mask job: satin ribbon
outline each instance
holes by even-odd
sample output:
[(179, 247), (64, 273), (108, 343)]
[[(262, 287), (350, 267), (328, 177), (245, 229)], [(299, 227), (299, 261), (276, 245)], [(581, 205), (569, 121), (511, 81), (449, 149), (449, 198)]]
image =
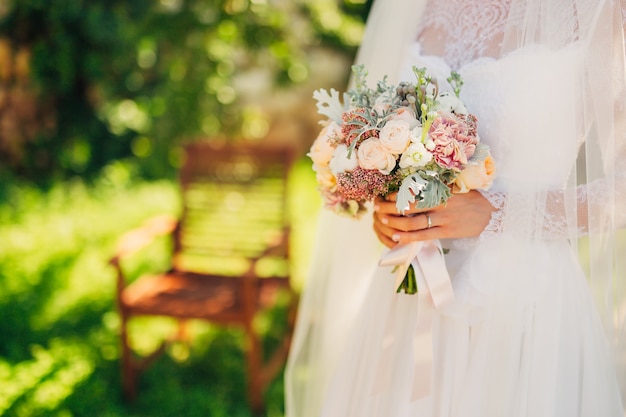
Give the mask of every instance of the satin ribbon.
[[(397, 276), (395, 285), (396, 289), (403, 280), (409, 265), (413, 264), (418, 290), (417, 294), (418, 311), (413, 334), (413, 383), (411, 397), (412, 401), (428, 396), (430, 392), (433, 362), (432, 327), (436, 310), (450, 304), (455, 298), (439, 241), (427, 241), (425, 242), (414, 242), (395, 247), (382, 257), (379, 262), (379, 266), (397, 266)], [(393, 329), (395, 320), (402, 320), (402, 317), (397, 317), (397, 308), (394, 302), (387, 320), (385, 333), (383, 337), (382, 358), (378, 366), (374, 390), (379, 391), (389, 386), (391, 375), (392, 355), (395, 338)]]

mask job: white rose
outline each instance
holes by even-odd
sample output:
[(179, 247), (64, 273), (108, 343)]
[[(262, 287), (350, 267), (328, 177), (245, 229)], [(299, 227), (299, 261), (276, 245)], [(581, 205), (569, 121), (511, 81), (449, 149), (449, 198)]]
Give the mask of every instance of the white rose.
[(381, 145), (390, 153), (398, 155), (402, 153), (407, 147), (410, 141), (410, 127), (409, 123), (403, 120), (389, 120), (380, 131), (379, 138)]
[(377, 169), (382, 173), (387, 175), (395, 168), (396, 162), (396, 157), (385, 148), (379, 139), (373, 138), (369, 138), (361, 143), (358, 149), (358, 154), (359, 166), (364, 169)]
[(463, 103), (454, 93), (450, 92), (441, 92), (437, 98), (438, 109), (446, 112), (450, 112), (458, 114), (467, 114), (467, 111)]
[(316, 139), (313, 143), (308, 154), (307, 154), (312, 160), (314, 164), (322, 166), (327, 166), (331, 158), (335, 148), (333, 144), (336, 140), (340, 140), (342, 135), (340, 126), (336, 123), (331, 121), (331, 122), (322, 128)]
[(426, 148), (421, 142), (413, 142), (402, 155), (399, 164), (400, 168), (417, 167), (423, 167), (427, 164), (432, 160), (433, 156)]
[(402, 120), (408, 123), (411, 129), (412, 129), (419, 125), (419, 121), (416, 116), (414, 111), (408, 107), (400, 107), (395, 110), (393, 115), (390, 116), (389, 120)]
[(348, 157), (348, 149), (346, 145), (341, 144), (337, 146), (337, 147), (334, 151), (328, 166), (331, 172), (336, 176), (341, 173), (348, 171), (351, 171), (359, 165), (354, 151)]

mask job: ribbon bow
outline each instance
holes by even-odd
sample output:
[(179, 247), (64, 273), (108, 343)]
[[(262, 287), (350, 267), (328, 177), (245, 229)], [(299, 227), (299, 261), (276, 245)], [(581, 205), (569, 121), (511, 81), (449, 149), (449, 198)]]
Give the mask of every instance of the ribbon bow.
[[(418, 314), (413, 335), (413, 349), (414, 373), (411, 400), (417, 400), (430, 394), (430, 390), (433, 360), (432, 343), (432, 327), (435, 311), (454, 301), (454, 295), (449, 275), (443, 257), (443, 251), (438, 240), (437, 241), (415, 242), (397, 246), (384, 255), (379, 262), (379, 266), (398, 266), (395, 288), (400, 285), (410, 264), (415, 270), (416, 281), (418, 286)], [(389, 316), (383, 340), (382, 358), (378, 366), (376, 381), (378, 385), (375, 389), (383, 388), (389, 384), (391, 368), (391, 353), (394, 342), (393, 325), (396, 313), (395, 307)]]

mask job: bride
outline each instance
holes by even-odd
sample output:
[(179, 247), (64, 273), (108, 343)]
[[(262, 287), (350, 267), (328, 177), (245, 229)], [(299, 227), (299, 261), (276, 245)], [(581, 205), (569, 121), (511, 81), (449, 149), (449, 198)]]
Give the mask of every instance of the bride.
[[(387, 74), (392, 82), (412, 80), (411, 66), (425, 67), (442, 82), (455, 69), (464, 79), (461, 98), (470, 112), (477, 115), (480, 140), (489, 145), (499, 170), (490, 191), (453, 195), (445, 207), (410, 211), (410, 216), (399, 216), (392, 201), (376, 200), (371, 215), (357, 221), (322, 212), (311, 274), (304, 292), (286, 374), (286, 417), (443, 417), (570, 417), (623, 417), (626, 380), (626, 261), (619, 257), (621, 229), (626, 227), (626, 71), (624, 53), (625, 0), (379, 0), (372, 8), (357, 62), (365, 64), (371, 85)], [(385, 246), (438, 238), (448, 251), (444, 258), (454, 288), (455, 302), (434, 312), (428, 350), (433, 349), (426, 367), (422, 362), (423, 350), (417, 348), (416, 319), (427, 303), (421, 297), (395, 293), (393, 271), (377, 265)]]

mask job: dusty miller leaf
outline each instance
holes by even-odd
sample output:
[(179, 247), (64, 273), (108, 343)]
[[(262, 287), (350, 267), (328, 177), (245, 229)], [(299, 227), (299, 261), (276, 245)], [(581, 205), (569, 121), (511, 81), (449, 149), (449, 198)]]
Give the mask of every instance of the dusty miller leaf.
[(334, 89), (330, 89), (330, 96), (327, 90), (323, 89), (319, 89), (313, 93), (313, 97), (317, 102), (318, 113), (326, 116), (338, 124), (342, 124), (342, 114), (347, 108), (347, 97), (345, 93), (343, 96), (345, 104), (342, 104), (339, 97), (339, 92)]
[(468, 162), (472, 163), (482, 161), (486, 159), (489, 155), (490, 154), (490, 150), (489, 146), (482, 143), (480, 143), (476, 146), (474, 154), (471, 157)]
[(403, 213), (410, 208), (410, 205), (416, 201), (416, 199), (420, 200), (422, 192), (427, 188), (428, 181), (421, 176), (418, 171), (404, 178), (400, 186), (396, 200), (396, 208), (399, 213)]
[(401, 183), (396, 201), (396, 207), (399, 213), (403, 213), (410, 208), (410, 205), (417, 202), (417, 208), (430, 208), (438, 206), (446, 202), (451, 194), (449, 187), (444, 184), (439, 178), (438, 173), (431, 171), (419, 171), (406, 177)]
[(451, 195), (449, 187), (444, 184), (438, 177), (433, 177), (428, 183), (425, 190), (423, 192), (423, 198), (418, 202), (417, 207), (420, 208), (432, 208), (444, 204), (448, 199)]

